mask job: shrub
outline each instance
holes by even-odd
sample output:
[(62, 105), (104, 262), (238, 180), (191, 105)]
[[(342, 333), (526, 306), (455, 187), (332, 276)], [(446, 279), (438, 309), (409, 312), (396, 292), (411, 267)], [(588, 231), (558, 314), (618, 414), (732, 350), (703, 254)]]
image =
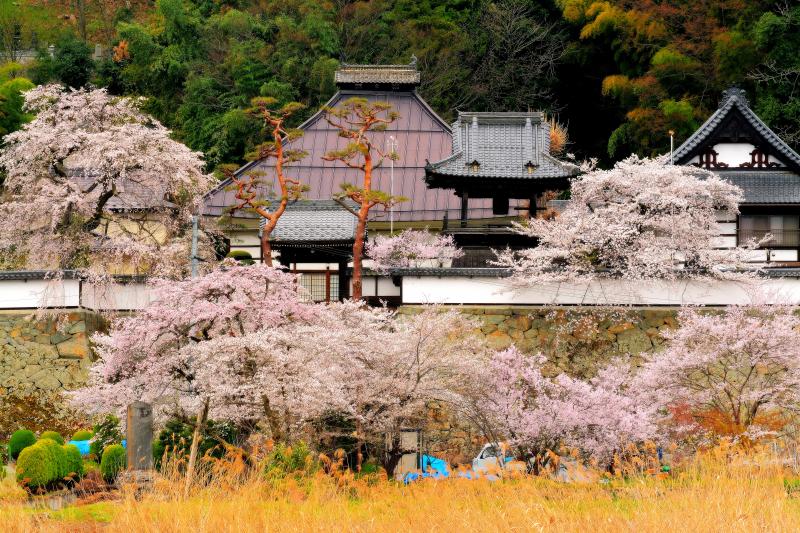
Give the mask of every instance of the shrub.
[(293, 446), (289, 446), (282, 444), (277, 444), (268, 458), (265, 469), (265, 475), (269, 478), (283, 478), (290, 474), (299, 474), (306, 475), (315, 472), (319, 466), (308, 447), (304, 442), (300, 442)]
[(91, 472), (95, 472), (100, 473), (100, 464), (94, 461), (88, 460), (84, 460), (82, 466), (83, 471), (85, 476)]
[(71, 441), (82, 441), (89, 440), (93, 437), (93, 433), (88, 430), (79, 430), (72, 435)]
[(109, 445), (121, 443), (123, 438), (120, 428), (120, 420), (116, 416), (109, 414), (101, 422), (94, 426), (94, 439), (90, 445), (90, 452), (96, 459), (100, 459), (104, 449)]
[(126, 467), (126, 450), (119, 444), (112, 444), (104, 449), (100, 465), (100, 470), (104, 479), (109, 482), (113, 482), (121, 471)]
[(250, 253), (246, 251), (240, 250), (233, 250), (228, 253), (227, 257), (235, 259), (238, 262), (245, 265), (251, 265), (255, 263)]
[(38, 488), (48, 486), (61, 479), (66, 473), (66, 456), (63, 448), (54, 441), (49, 439), (44, 439), (22, 450), (17, 461), (16, 469), (18, 481), (32, 488)]
[(72, 444), (68, 444), (63, 446), (65, 457), (65, 468), (64, 477), (69, 476), (75, 479), (80, 478), (84, 473), (83, 461), (80, 452), (76, 446)]
[(52, 440), (56, 442), (60, 445), (64, 445), (65, 443), (64, 438), (58, 432), (54, 431), (45, 431), (40, 435), (40, 440), (47, 439)]
[[(173, 458), (188, 457), (194, 430), (193, 423), (179, 419), (170, 419), (152, 445), (155, 468), (160, 468), (166, 451), (168, 457)], [(221, 445), (220, 441), (232, 443), (237, 435), (234, 425), (227, 422), (216, 422), (210, 419), (204, 428), (199, 445), (199, 457), (208, 457), (222, 458), (225, 452), (224, 446)]]
[(24, 429), (20, 429), (12, 434), (9, 440), (8, 449), (9, 456), (11, 460), (16, 460), (22, 451), (26, 448), (36, 443), (37, 439), (32, 431)]

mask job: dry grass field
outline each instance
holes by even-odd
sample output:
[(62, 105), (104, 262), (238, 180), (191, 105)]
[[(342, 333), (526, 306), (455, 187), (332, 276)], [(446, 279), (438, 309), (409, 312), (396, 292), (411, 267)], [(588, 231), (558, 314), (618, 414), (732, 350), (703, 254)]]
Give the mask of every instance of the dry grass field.
[(540, 477), (517, 477), (497, 481), (456, 479), (422, 482), (408, 486), (375, 477), (356, 479), (351, 474), (330, 475), (319, 473), (303, 477), (289, 477), (276, 481), (239, 473), (216, 474), (211, 482), (184, 499), (180, 479), (161, 479), (149, 490), (137, 496), (131, 488), (122, 491), (115, 500), (68, 507), (57, 511), (36, 510), (25, 503), (26, 497), (8, 477), (0, 486), (0, 532), (52, 531), (57, 532), (175, 532), (280, 531), (403, 531), (512, 531), (607, 532), (800, 531), (800, 501), (792, 493), (794, 474), (767, 454), (738, 454), (727, 451), (717, 451), (677, 468), (670, 477), (662, 478), (646, 474), (580, 483), (563, 483)]

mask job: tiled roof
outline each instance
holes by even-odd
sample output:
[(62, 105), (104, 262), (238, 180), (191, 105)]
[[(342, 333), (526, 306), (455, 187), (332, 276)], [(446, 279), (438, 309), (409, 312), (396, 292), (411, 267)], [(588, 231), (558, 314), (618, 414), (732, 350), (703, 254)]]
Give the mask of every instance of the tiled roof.
[(703, 125), (675, 150), (674, 157), (676, 162), (685, 163), (708, 141), (730, 113), (737, 109), (743, 117), (756, 131), (787, 163), (796, 168), (800, 168), (800, 155), (790, 147), (775, 133), (751, 110), (744, 90), (737, 88), (731, 88), (724, 92), (719, 107)]
[[(372, 137), (375, 144), (385, 147), (391, 136), (396, 140), (399, 159), (394, 162), (394, 193), (410, 199), (394, 207), (395, 221), (428, 221), (441, 220), (447, 211), (451, 219), (459, 217), (460, 201), (451, 189), (429, 189), (424, 181), (426, 160), (439, 161), (450, 154), (452, 139), (449, 127), (414, 90), (368, 90), (342, 89), (326, 105), (333, 108), (352, 96), (360, 96), (372, 101), (386, 101), (401, 115), (385, 132), (375, 132)], [(337, 163), (323, 160), (322, 156), (330, 150), (343, 148), (347, 142), (324, 119), (321, 110), (299, 127), (305, 134), (291, 143), (291, 148), (308, 151), (308, 155), (302, 160), (287, 167), (286, 174), (310, 186), (306, 198), (327, 200), (340, 192), (342, 183), (359, 183), (361, 176), (360, 172)], [(204, 214), (218, 216), (235, 203), (235, 191), (229, 190), (230, 181), (226, 180), (205, 197)], [(391, 189), (391, 165), (385, 163), (373, 171), (373, 188), (387, 192)], [(471, 199), (469, 218), (492, 218), (492, 199)], [(264, 179), (268, 182), (274, 171), (274, 160), (253, 162), (237, 170), (239, 174), (252, 169), (264, 172)], [(371, 220), (388, 221), (388, 213), (376, 208), (371, 215)], [(278, 188), (269, 183), (261, 187), (261, 194), (265, 197)], [(237, 212), (235, 217), (247, 217), (246, 212)]]
[(282, 242), (310, 242), (352, 241), (355, 237), (357, 218), (340, 203), (333, 200), (301, 200), (290, 204), (280, 218), (272, 234), (272, 241), (277, 243)]
[[(532, 180), (577, 176), (578, 168), (575, 164), (560, 161), (549, 154), (549, 126), (543, 120), (543, 114), (536, 112), (509, 112), (505, 113), (460, 113), (452, 127), (453, 135), (453, 155), (428, 165), (425, 170), (430, 174), (479, 178), (506, 178)], [(472, 167), (473, 162), (478, 162), (477, 168)], [(528, 170), (533, 164), (533, 171)]]
[(371, 84), (410, 85), (417, 86), (420, 82), (420, 73), (416, 67), (416, 60), (407, 65), (359, 65), (343, 64), (335, 73), (335, 81), (337, 85), (366, 84)]
[(745, 198), (744, 204), (800, 204), (800, 176), (792, 172), (786, 171), (716, 171), (720, 177), (743, 189)]

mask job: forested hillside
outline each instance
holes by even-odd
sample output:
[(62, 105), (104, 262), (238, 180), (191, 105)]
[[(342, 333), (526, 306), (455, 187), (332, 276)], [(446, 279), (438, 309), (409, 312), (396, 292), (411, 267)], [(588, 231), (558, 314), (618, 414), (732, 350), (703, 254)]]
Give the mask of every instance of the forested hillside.
[(606, 162), (636, 152), (645, 156), (668, 150), (670, 129), (680, 143), (715, 109), (721, 91), (734, 83), (748, 90), (754, 109), (793, 146), (800, 144), (800, 95), (796, 90), (800, 69), (800, 9), (783, 0), (372, 0), (34, 0), (23, 2), (0, 0), (1, 55), (8, 64), (0, 70), (0, 134), (15, 129), (25, 117), (20, 114), (18, 91), (28, 86), (24, 77), (37, 84), (57, 80), (75, 86), (91, 83), (115, 93), (146, 96), (146, 107), (191, 147), (206, 153), (210, 169), (222, 163), (241, 163), (249, 150), (264, 138), (259, 123), (244, 112), (251, 98), (259, 95), (308, 104), (306, 116), (334, 94), (333, 73), (340, 63), (408, 63), (414, 56), (422, 73), (421, 95), (448, 121), (459, 110), (484, 111), (542, 109), (568, 127), (572, 151), (580, 157), (595, 156)]

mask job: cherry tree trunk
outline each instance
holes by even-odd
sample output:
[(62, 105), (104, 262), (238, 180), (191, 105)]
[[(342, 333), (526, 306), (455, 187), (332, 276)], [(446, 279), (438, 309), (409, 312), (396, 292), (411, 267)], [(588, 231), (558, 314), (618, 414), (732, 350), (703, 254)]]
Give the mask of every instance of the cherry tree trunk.
[(207, 419), (209, 408), (209, 400), (205, 399), (203, 406), (198, 414), (195, 425), (190, 452), (189, 461), (187, 467), (184, 494), (187, 498), (192, 484), (197, 461), (197, 457), (199, 450), (199, 445), (203, 429)]

